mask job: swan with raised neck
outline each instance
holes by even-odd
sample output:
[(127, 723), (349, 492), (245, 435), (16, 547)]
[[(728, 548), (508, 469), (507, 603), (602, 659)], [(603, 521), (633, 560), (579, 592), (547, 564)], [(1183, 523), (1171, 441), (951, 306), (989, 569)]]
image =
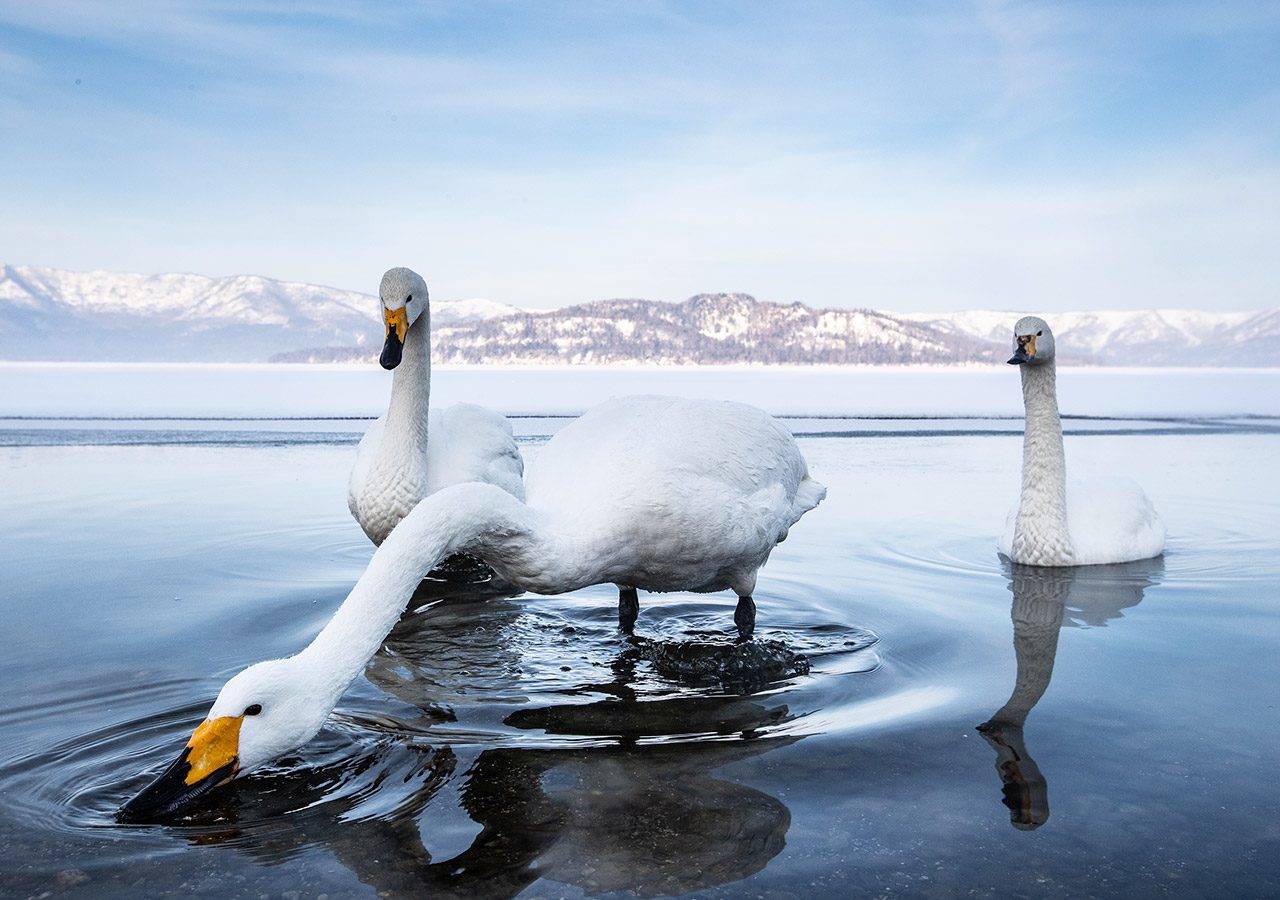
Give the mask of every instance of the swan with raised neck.
[(1164, 550), (1165, 528), (1142, 489), (1129, 479), (1067, 480), (1061, 418), (1057, 400), (1055, 339), (1049, 325), (1040, 317), (1026, 316), (1014, 325), (1013, 355), (1007, 362), (1020, 367), (1025, 415), (1020, 497), (1010, 514), (998, 550), (1015, 563), (1040, 566), (1068, 566), (1116, 563), (1159, 556)]
[(629, 397), (603, 403), (553, 436), (530, 469), (527, 504), (493, 484), (472, 483), (449, 486), (423, 499), (386, 538), (346, 600), (312, 642), (294, 657), (254, 664), (229, 680), (178, 760), (120, 812), (123, 819), (137, 820), (171, 811), (212, 787), (248, 772), (315, 736), (349, 684), (361, 673), (403, 611), (420, 579), (449, 553), (466, 552), (480, 558), (515, 588), (553, 595), (604, 582), (629, 590), (710, 592), (731, 589), (740, 596), (736, 621), (743, 623), (759, 569), (792, 526), (824, 497), (826, 488), (809, 477), (806, 463), (788, 430), (764, 412), (744, 404), (659, 397)]
[(374, 544), (380, 544), (400, 520), (426, 496), (448, 485), (476, 481), (495, 484), (518, 498), (523, 498), (523, 463), (509, 424), (501, 414), (470, 404), (457, 404), (441, 410), (429, 409), (431, 378), (430, 337), (431, 329), (428, 287), (420, 275), (409, 268), (395, 267), (384, 273), (378, 290), (386, 336), (379, 363), (393, 372), (388, 412), (371, 426), (359, 445), (349, 481), (348, 503), (354, 517)]

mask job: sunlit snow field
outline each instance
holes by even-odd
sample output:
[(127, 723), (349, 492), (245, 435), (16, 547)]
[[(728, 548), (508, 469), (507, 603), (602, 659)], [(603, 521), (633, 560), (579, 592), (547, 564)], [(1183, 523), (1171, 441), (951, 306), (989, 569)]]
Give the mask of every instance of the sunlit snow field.
[(1022, 440), (1016, 369), (436, 369), (433, 398), (481, 402), (513, 415), (527, 462), (572, 414), (607, 396), (642, 391), (750, 400), (786, 418), (829, 496), (777, 550), (758, 581), (759, 638), (781, 642), (809, 665), (762, 677), (704, 678), (681, 668), (681, 646), (732, 639), (730, 595), (642, 596), (637, 634), (671, 653), (639, 650), (616, 631), (616, 592), (607, 585), (556, 598), (457, 596), (402, 621), (315, 742), (214, 795), (182, 821), (166, 826), (117, 826), (112, 811), (172, 758), (225, 679), (247, 663), (299, 649), (340, 603), (373, 551), (345, 508), (354, 441), (384, 404), (390, 378), (373, 367), (0, 365), (0, 569), (7, 649), (0, 664), (0, 894), (7, 896), (434, 896), (851, 896), (863, 893), (926, 896), (1274, 896), (1280, 893), (1280, 789), (1272, 772), (1279, 735), (1280, 371), (1065, 370), (1059, 373), (1070, 471), (1129, 475), (1141, 481), (1170, 527), (1164, 560), (1075, 571), (1013, 570), (997, 558), (993, 543), (1016, 492)]

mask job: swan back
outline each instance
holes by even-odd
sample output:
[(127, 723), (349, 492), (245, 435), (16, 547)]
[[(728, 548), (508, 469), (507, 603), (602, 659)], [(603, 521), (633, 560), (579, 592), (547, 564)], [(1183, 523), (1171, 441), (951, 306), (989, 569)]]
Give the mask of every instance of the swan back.
[[(1102, 565), (1147, 560), (1159, 556), (1164, 552), (1167, 535), (1165, 525), (1142, 488), (1131, 479), (1116, 477), (1083, 479), (1068, 478), (1065, 485), (1067, 526), (1070, 542), (1070, 557), (1030, 564), (1079, 566)], [(1020, 500), (1009, 511), (997, 551), (1012, 560), (1018, 561), (1014, 543), (1020, 505)]]
[(1146, 559), (1160, 555), (1164, 549), (1166, 537), (1165, 526), (1142, 488), (1135, 482), (1127, 478), (1110, 477), (1082, 480), (1069, 479), (1067, 484), (1068, 524), (1078, 565), (1099, 565)]
[(749, 595), (756, 570), (796, 521), (823, 498), (826, 489), (809, 478), (805, 461), (788, 430), (763, 411), (743, 404), (651, 396), (619, 398), (597, 406), (555, 435), (530, 470), (526, 485), (527, 501), (557, 530), (582, 536), (577, 552), (602, 560), (598, 581), (614, 580), (649, 590), (716, 590), (730, 587)]

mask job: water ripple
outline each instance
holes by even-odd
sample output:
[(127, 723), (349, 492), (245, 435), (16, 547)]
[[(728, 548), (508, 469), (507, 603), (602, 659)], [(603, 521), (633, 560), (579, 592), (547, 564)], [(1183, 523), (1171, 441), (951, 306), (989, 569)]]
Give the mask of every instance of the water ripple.
[[(458, 593), (458, 585), (428, 584), (366, 670), (367, 682), (350, 693), (317, 738), (293, 753), (218, 790), (164, 825), (187, 840), (242, 843), (268, 859), (283, 858), (300, 849), (288, 836), (298, 817), (340, 815), (343, 820), (384, 819), (413, 814), (452, 776), (456, 748), (478, 747), (562, 751), (604, 746), (703, 743), (805, 733), (804, 721), (816, 708), (839, 704), (841, 676), (872, 671), (879, 665), (874, 634), (846, 624), (766, 624), (756, 639), (740, 641), (732, 624), (732, 603), (716, 597), (655, 601), (634, 637), (618, 631), (614, 603), (589, 597), (519, 599)], [(211, 682), (169, 678), (120, 690), (63, 685), (77, 694), (8, 709), (7, 723), (38, 721), (52, 710), (97, 704), (107, 700), (136, 714), (23, 755), (0, 770), (0, 782), (19, 786), (10, 813), (33, 828), (64, 833), (96, 828), (143, 840), (153, 828), (116, 825), (114, 811), (169, 763), (209, 706)], [(813, 728), (829, 728), (830, 712)]]

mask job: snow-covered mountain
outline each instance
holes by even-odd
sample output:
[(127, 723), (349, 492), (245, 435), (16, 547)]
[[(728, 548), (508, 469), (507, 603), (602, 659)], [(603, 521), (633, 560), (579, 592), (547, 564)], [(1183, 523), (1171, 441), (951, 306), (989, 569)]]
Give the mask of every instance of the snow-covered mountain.
[(798, 303), (782, 305), (759, 301), (746, 294), (701, 294), (676, 304), (641, 300), (608, 300), (573, 306), (550, 312), (508, 316), (439, 329), (435, 352), (442, 361), (548, 362), (605, 363), (635, 361), (708, 364), (742, 362), (777, 364), (967, 362), (983, 359), (985, 343), (870, 310), (814, 309)]
[[(1053, 328), (1060, 357), (1066, 362), (1091, 362), (1115, 365), (1156, 365), (1273, 366), (1280, 363), (1280, 308), (1255, 312), (1219, 312), (1158, 310), (1069, 312), (1042, 315)], [(1006, 345), (1011, 326), (1024, 313), (984, 310), (953, 313), (903, 313), (902, 318), (955, 334)]]
[[(670, 363), (953, 363), (1002, 361), (1009, 352), (1011, 326), (1022, 313), (1003, 311), (898, 314), (765, 303), (744, 294), (702, 294), (678, 304), (644, 300), (606, 300), (537, 313), (486, 300), (432, 300), (433, 352), (440, 362), (604, 363), (640, 361)], [(5, 266), (0, 271), (0, 360), (299, 361), (372, 360), (383, 339), (377, 299), (368, 294), (252, 276), (217, 278), (190, 274), (140, 275), (103, 272), (78, 273), (38, 267)], [(1063, 361), (1132, 365), (1280, 365), (1280, 308), (1253, 313), (1165, 310), (1049, 313)]]
[[(363, 293), (247, 275), (218, 278), (189, 274), (146, 275), (104, 272), (80, 273), (41, 267), (5, 266), (0, 271), (0, 359), (43, 360), (265, 361), (274, 354), (311, 346), (381, 346), (382, 330), (377, 297)], [(517, 308), (487, 300), (432, 301), (433, 321), (444, 326), (519, 312)]]

